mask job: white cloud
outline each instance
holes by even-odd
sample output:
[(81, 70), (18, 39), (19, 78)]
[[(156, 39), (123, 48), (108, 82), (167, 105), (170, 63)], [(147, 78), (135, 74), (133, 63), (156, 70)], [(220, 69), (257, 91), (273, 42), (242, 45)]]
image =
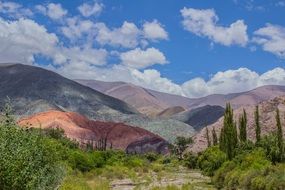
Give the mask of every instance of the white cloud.
[[(96, 34), (92, 34), (95, 32), (94, 29), (94, 24), (92, 21), (88, 20), (82, 20), (77, 17), (66, 18), (66, 25), (61, 27), (61, 30), (64, 35), (68, 38), (73, 41), (75, 41), (78, 39), (79, 39), (85, 34), (91, 37), (92, 38)], [(93, 40), (88, 40), (90, 41), (89, 42)]]
[(232, 24), (228, 27), (219, 26), (217, 23), (219, 19), (214, 10), (212, 9), (204, 9), (182, 8), (181, 12), (183, 19), (182, 23), (185, 29), (186, 30), (191, 32), (199, 36), (203, 36), (208, 37), (211, 41), (212, 39), (215, 43), (219, 43), (226, 46), (235, 45), (246, 46), (248, 41), (247, 30), (247, 26), (243, 20), (238, 20)]
[(64, 9), (61, 5), (62, 4), (49, 3), (46, 7), (42, 5), (37, 5), (35, 6), (36, 10), (37, 10), (41, 13), (48, 16), (49, 17), (54, 20), (58, 20), (64, 17), (68, 12), (68, 11)]
[(10, 17), (13, 18), (28, 17), (33, 15), (32, 11), (30, 9), (26, 8), (25, 8), (20, 4), (14, 2), (8, 1), (0, 1), (0, 13), (2, 13), (6, 14)]
[(37, 11), (45, 15), (47, 14), (47, 8), (45, 6), (41, 5), (36, 5), (35, 7), (36, 11)]
[(56, 35), (52, 33), (48, 33), (45, 27), (40, 25), (33, 21), (28, 19), (20, 19), (17, 21), (6, 21), (0, 18), (0, 50), (1, 54), (0, 59), (1, 62), (11, 62), (30, 63), (34, 62), (34, 55), (41, 54), (45, 56), (52, 56), (54, 52), (53, 53), (54, 48), (58, 42), (58, 39)]
[(114, 47), (116, 47), (120, 46), (126, 48), (134, 48), (140, 45), (142, 46), (140, 47), (145, 47), (149, 45), (149, 41), (156, 41), (166, 39), (168, 39), (168, 34), (157, 20), (155, 20), (151, 22), (145, 22), (142, 27), (142, 29), (139, 28), (133, 23), (125, 21), (121, 27), (109, 29), (104, 23), (97, 23), (96, 22), (95, 27), (97, 31), (96, 40), (102, 45), (110, 45)]
[(254, 35), (253, 42), (254, 42), (262, 46), (263, 50), (266, 51), (270, 52), (280, 57), (281, 58), (285, 59), (285, 27), (282, 27), (277, 25), (267, 24), (266, 26), (254, 32), (255, 37)]
[(107, 51), (103, 49), (95, 49), (88, 47), (66, 47), (62, 46), (57, 36), (53, 33), (49, 33), (45, 27), (38, 24), (32, 20), (28, 19), (20, 19), (16, 21), (6, 21), (0, 18), (0, 62), (16, 62), (28, 64), (35, 64), (35, 56), (40, 55), (52, 60), (54, 64), (61, 65), (65, 65), (73, 63), (81, 64), (96, 65), (102, 65), (106, 64), (107, 55)]
[(276, 68), (266, 72), (260, 75), (257, 73), (246, 68), (241, 68), (236, 70), (230, 70), (223, 72), (219, 72), (217, 73), (207, 81), (203, 80), (205, 79), (197, 78), (193, 79), (182, 84), (182, 89), (184, 94), (189, 97), (199, 97), (208, 95), (213, 94), (225, 94), (245, 91), (249, 90), (265, 85), (285, 85), (285, 70), (281, 68)]
[(80, 68), (80, 64), (82, 67), (84, 64), (92, 66), (96, 65), (97, 66), (106, 64), (106, 59), (108, 54), (106, 50), (102, 49), (84, 48), (77, 47), (73, 47), (71, 48), (61, 48), (60, 52), (57, 53), (56, 56), (55, 62), (59, 64), (63, 64), (66, 63), (75, 65), (73, 64), (75, 64), (79, 66)]
[(96, 27), (98, 33), (97, 34), (96, 39), (101, 45), (105, 45), (107, 44), (113, 46), (121, 46), (127, 48), (133, 48), (137, 46), (138, 44), (138, 39), (140, 32), (140, 31), (134, 23), (127, 22), (125, 21), (121, 27), (112, 29), (112, 30), (107, 27), (104, 23), (97, 23), (95, 27)]
[(136, 48), (136, 49), (128, 51), (124, 53), (121, 53), (120, 57), (123, 64), (130, 67), (140, 69), (148, 67), (155, 64), (166, 64), (167, 62), (166, 58), (162, 52), (161, 52), (157, 49), (153, 48), (149, 48), (145, 50), (139, 49), (141, 48)]
[(98, 3), (95, 1), (94, 0), (93, 4), (85, 3), (79, 6), (78, 9), (79, 11), (84, 17), (97, 16), (102, 12), (103, 8), (104, 7), (102, 3)]
[(156, 20), (155, 20), (151, 22), (145, 22), (143, 25), (143, 31), (145, 38), (152, 40), (164, 40), (168, 39), (168, 34), (160, 23)]

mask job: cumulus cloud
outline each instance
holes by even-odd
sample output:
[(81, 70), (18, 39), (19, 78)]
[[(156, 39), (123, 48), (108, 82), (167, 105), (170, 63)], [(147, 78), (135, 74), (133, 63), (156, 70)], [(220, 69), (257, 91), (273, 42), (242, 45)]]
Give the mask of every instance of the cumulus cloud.
[(139, 49), (141, 48), (136, 48), (136, 49), (121, 53), (120, 58), (122, 62), (122, 64), (126, 65), (130, 67), (140, 69), (148, 67), (155, 64), (166, 64), (167, 62), (166, 58), (162, 52), (155, 48), (149, 48), (145, 50)]
[(261, 28), (254, 32), (255, 37), (254, 35), (253, 42), (254, 42), (262, 46), (263, 50), (274, 54), (280, 57), (281, 58), (285, 59), (285, 27), (279, 26), (277, 25), (267, 24), (265, 27)]
[(208, 37), (211, 41), (212, 39), (215, 43), (219, 43), (226, 46), (235, 45), (246, 46), (247, 42), (248, 42), (247, 27), (243, 20), (238, 20), (227, 27), (220, 26), (216, 23), (220, 20), (213, 9), (202, 9), (184, 8), (180, 11), (183, 18), (182, 22), (184, 29), (195, 34), (199, 36), (203, 36)]
[(214, 75), (207, 81), (201, 78), (196, 78), (186, 82), (182, 85), (182, 89), (184, 94), (189, 97), (199, 97), (208, 95), (213, 94), (223, 94), (239, 92), (250, 90), (264, 85), (285, 85), (285, 70), (282, 68), (276, 68), (266, 72), (260, 75), (257, 73), (246, 68), (241, 68), (236, 70), (230, 70), (223, 72), (219, 72)]
[(45, 27), (36, 23), (32, 20), (28, 19), (21, 19), (14, 21), (6, 21), (0, 18), (0, 62), (17, 62), (22, 63), (31, 64), (35, 63), (35, 57), (39, 55), (47, 58), (52, 60), (54, 64), (63, 65), (74, 63), (84, 63), (90, 65), (102, 65), (106, 64), (107, 51), (103, 49), (95, 49), (88, 47), (65, 47), (60, 45), (60, 41), (57, 36), (53, 33), (49, 33)]
[(102, 12), (103, 8), (104, 7), (102, 3), (97, 3), (95, 0), (92, 4), (86, 3), (83, 4), (78, 7), (79, 12), (85, 17), (96, 16), (97, 16)]
[(104, 23), (97, 23), (96, 22), (95, 27), (97, 31), (96, 40), (102, 45), (110, 45), (114, 47), (118, 47), (118, 46), (126, 48), (134, 48), (141, 44), (142, 47), (146, 47), (149, 43), (149, 41), (155, 41), (168, 39), (168, 34), (163, 27), (158, 21), (155, 20), (151, 22), (145, 22), (142, 27), (142, 29), (139, 28), (133, 23), (125, 21), (122, 25), (121, 27), (109, 29)]
[(37, 5), (35, 6), (36, 10), (43, 14), (48, 16), (49, 17), (54, 20), (58, 20), (62, 18), (66, 15), (67, 15), (68, 11), (61, 6), (61, 4), (50, 3), (46, 6), (41, 5)]
[(28, 17), (33, 15), (33, 13), (30, 9), (26, 8), (24, 8), (21, 4), (9, 1), (4, 1), (6, 2), (0, 1), (0, 13), (3, 13), (9, 16), (9, 17), (16, 18), (24, 17)]
[(48, 33), (45, 27), (38, 24), (32, 20), (26, 19), (20, 19), (16, 21), (6, 21), (0, 18), (0, 50), (1, 54), (0, 59), (1, 62), (13, 62), (30, 63), (34, 62), (34, 55), (41, 54), (45, 56), (52, 56), (54, 52), (54, 48), (59, 41), (56, 35), (52, 33)]
[(154, 40), (164, 40), (168, 39), (168, 34), (163, 27), (161, 23), (160, 23), (156, 20), (155, 20), (151, 22), (145, 22), (143, 25), (143, 31), (144, 35), (147, 39)]
[[(84, 34), (85, 34), (91, 37), (92, 38), (96, 34), (93, 34), (94, 27), (94, 23), (92, 21), (88, 20), (84, 20), (80, 19), (77, 17), (66, 18), (66, 24), (63, 26), (61, 28), (62, 33), (68, 38), (73, 41), (75, 41), (78, 39), (82, 38)], [(93, 40), (91, 38), (91, 41)]]
[(110, 29), (103, 23), (97, 23), (95, 27), (96, 28), (98, 33), (97, 34), (96, 39), (100, 44), (105, 45), (107, 44), (113, 46), (121, 46), (127, 48), (133, 48), (137, 46), (138, 44), (138, 37), (140, 33), (140, 31), (134, 23), (127, 22), (125, 21), (122, 26), (118, 28)]

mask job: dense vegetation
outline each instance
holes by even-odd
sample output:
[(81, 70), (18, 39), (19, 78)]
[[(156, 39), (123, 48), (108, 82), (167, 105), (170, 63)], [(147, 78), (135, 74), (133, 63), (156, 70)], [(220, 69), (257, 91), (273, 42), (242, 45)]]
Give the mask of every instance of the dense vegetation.
[[(217, 144), (215, 129), (213, 129), (213, 146), (210, 147), (196, 157), (192, 154), (188, 154), (184, 159), (188, 162), (188, 166), (192, 168), (200, 168), (205, 175), (212, 176), (212, 183), (219, 189), (242, 189), (265, 190), (274, 189), (281, 190), (285, 189), (285, 160), (284, 139), (282, 133), (282, 125), (280, 121), (280, 114), (278, 108), (276, 111), (276, 131), (273, 133), (262, 137), (260, 133), (261, 129), (259, 110), (257, 105), (254, 116), (255, 120), (256, 141), (252, 142), (248, 139), (246, 134), (247, 126), (247, 115), (245, 109), (243, 112), (238, 121), (239, 135), (237, 131), (237, 124), (233, 118), (233, 111), (229, 103), (227, 104), (224, 116), (224, 124), (220, 136), (219, 141)], [(208, 130), (206, 130), (206, 136), (208, 141), (208, 145), (211, 145)]]
[[(152, 179), (149, 174), (155, 173), (160, 178), (164, 171), (180, 168), (178, 158), (170, 156), (166, 157), (152, 153), (144, 155), (128, 155), (121, 151), (108, 150), (102, 151), (95, 151), (90, 146), (82, 147), (64, 136), (64, 131), (60, 129), (38, 129), (18, 127), (12, 115), (11, 107), (7, 104), (0, 118), (0, 190), (24, 190), (29, 189), (33, 190), (58, 189), (65, 190), (96, 189), (100, 190), (109, 189), (110, 185), (109, 182), (113, 179), (129, 179), (143, 181), (148, 184)], [(173, 187), (172, 189), (178, 189)]]

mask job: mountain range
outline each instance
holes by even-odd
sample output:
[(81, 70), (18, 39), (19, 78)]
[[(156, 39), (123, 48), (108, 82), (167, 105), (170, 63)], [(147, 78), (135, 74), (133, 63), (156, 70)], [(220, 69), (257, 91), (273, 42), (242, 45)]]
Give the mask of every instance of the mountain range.
[[(99, 123), (113, 131), (113, 127), (119, 123), (124, 127), (132, 132), (133, 127), (138, 127), (146, 130), (150, 133), (169, 142), (173, 142), (177, 136), (194, 136), (195, 141), (194, 150), (201, 150), (205, 145), (205, 126), (217, 126), (217, 132), (221, 124), (225, 103), (230, 102), (237, 113), (245, 106), (249, 111), (249, 115), (252, 115), (251, 111), (256, 104), (268, 104), (262, 103), (281, 96), (285, 96), (285, 86), (264, 86), (245, 92), (229, 94), (225, 95), (217, 94), (195, 99), (156, 91), (131, 84), (123, 82), (105, 82), (93, 80), (71, 80), (51, 71), (37, 67), (19, 64), (1, 64), (0, 69), (0, 107), (3, 107), (8, 96), (18, 119), (21, 118), (32, 117), (35, 121), (37, 117), (41, 118), (41, 113), (50, 111), (57, 113), (66, 114), (70, 116), (70, 112), (86, 117), (89, 122), (94, 121), (91, 126), (96, 128)], [(150, 141), (136, 137), (140, 141), (129, 141), (129, 151), (133, 151), (133, 147), (147, 145)], [(48, 114), (51, 120), (59, 119), (53, 114)], [(266, 126), (268, 120), (270, 114), (263, 120)], [(123, 142), (123, 138), (129, 138), (122, 135), (118, 135)], [(54, 125), (63, 125), (61, 120), (60, 124), (53, 122)], [(70, 121), (70, 126), (77, 126), (75, 124)], [(80, 131), (82, 127), (75, 127), (75, 129)], [(127, 149), (126, 144), (120, 148)], [(158, 142), (156, 138), (152, 143)], [(250, 129), (249, 136), (251, 135)]]
[(247, 105), (255, 105), (263, 101), (271, 99), (280, 96), (285, 95), (285, 86), (272, 85), (262, 86), (252, 90), (244, 92), (227, 94), (226, 95), (220, 94), (215, 94), (204, 97), (198, 98), (189, 98), (185, 97), (156, 91), (148, 89), (131, 84), (123, 82), (105, 82), (93, 80), (75, 80), (84, 85), (101, 92), (124, 101), (133, 106), (142, 113), (151, 115), (153, 114), (157, 115), (164, 111), (165, 109), (169, 109), (171, 107), (180, 106), (186, 110), (190, 110), (196, 108), (202, 107), (207, 105), (211, 105), (225, 107), (226, 103), (230, 102), (234, 108), (238, 108)]
[(192, 136), (196, 131), (189, 125), (177, 120), (165, 118), (150, 118), (140, 113), (132, 106), (118, 99), (102, 93), (98, 91), (82, 85), (76, 82), (66, 78), (54, 72), (37, 67), (19, 64), (1, 64), (0, 69), (0, 107), (3, 107), (8, 96), (9, 97), (17, 118), (51, 110), (55, 110), (69, 112), (76, 112), (93, 120), (110, 122), (123, 123), (133, 126), (137, 126), (148, 130), (170, 141), (174, 140), (176, 136), (186, 135), (187, 136)]

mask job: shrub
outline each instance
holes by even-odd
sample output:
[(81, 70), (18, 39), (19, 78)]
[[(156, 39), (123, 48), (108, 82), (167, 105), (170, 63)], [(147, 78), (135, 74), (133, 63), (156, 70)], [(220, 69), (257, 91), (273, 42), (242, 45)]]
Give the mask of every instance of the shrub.
[(20, 128), (13, 124), (2, 124), (0, 127), (0, 150), (1, 154), (0, 159), (0, 185), (1, 189), (54, 189), (61, 181), (63, 174), (63, 169), (60, 165), (61, 158), (57, 151), (61, 145), (54, 141), (46, 138), (33, 131)]
[(213, 176), (215, 171), (219, 168), (220, 168), (222, 164), (226, 161), (226, 157), (225, 153), (220, 150), (216, 145), (205, 150), (198, 158), (198, 165), (199, 167), (205, 175)]
[(185, 164), (188, 168), (193, 169), (197, 168), (198, 157), (192, 153), (191, 152), (184, 155), (184, 160)]

